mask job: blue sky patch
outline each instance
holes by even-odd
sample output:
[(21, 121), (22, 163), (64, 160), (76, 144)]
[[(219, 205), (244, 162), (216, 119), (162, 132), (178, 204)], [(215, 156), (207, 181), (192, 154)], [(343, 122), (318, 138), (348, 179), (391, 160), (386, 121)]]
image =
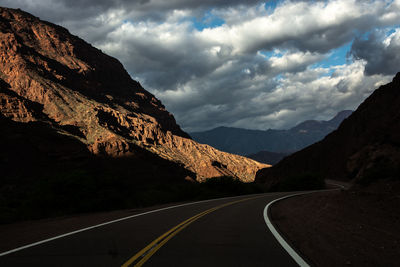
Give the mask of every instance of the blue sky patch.
[(210, 10), (206, 12), (202, 18), (200, 18), (192, 17), (191, 20), (195, 29), (201, 31), (206, 28), (213, 28), (218, 27), (226, 23), (225, 22), (225, 21), (219, 17), (215, 15)]
[(277, 51), (278, 50), (270, 51), (271, 50), (267, 51), (262, 50), (258, 52), (260, 54), (266, 58), (276, 57), (278, 58), (280, 58), (285, 54)]
[(338, 48), (332, 50), (327, 58), (313, 65), (312, 68), (321, 68), (319, 67), (325, 68), (329, 68), (333, 66), (343, 65), (347, 63), (348, 63), (348, 59), (347, 54), (348, 54), (350, 50), (352, 45), (352, 41)]
[(272, 11), (273, 12), (277, 6), (280, 1), (278, 0), (270, 0), (272, 1), (268, 1), (264, 4), (264, 8), (268, 11)]

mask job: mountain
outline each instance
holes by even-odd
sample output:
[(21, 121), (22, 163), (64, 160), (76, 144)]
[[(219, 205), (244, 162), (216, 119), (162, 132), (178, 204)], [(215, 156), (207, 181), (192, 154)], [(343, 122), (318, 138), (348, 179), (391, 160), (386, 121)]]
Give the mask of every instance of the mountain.
[(254, 154), (246, 155), (246, 157), (247, 157), (262, 163), (267, 163), (273, 165), (277, 163), (289, 154), (290, 153), (280, 153), (265, 151), (261, 151)]
[[(119, 61), (103, 53), (78, 37), (72, 35), (64, 28), (42, 20), (21, 10), (0, 8), (0, 67), (1, 99), (0, 111), (3, 120), (19, 129), (25, 127), (26, 131), (19, 131), (17, 135), (40, 135), (43, 131), (57, 136), (52, 144), (47, 142), (46, 146), (54, 146), (54, 153), (71, 142), (85, 148), (90, 155), (112, 158), (135, 157), (139, 163), (141, 158), (151, 158), (156, 162), (170, 161), (172, 165), (181, 166), (190, 172), (195, 179), (201, 181), (210, 177), (228, 175), (236, 177), (244, 181), (252, 181), (257, 170), (267, 166), (246, 158), (219, 151), (207, 145), (203, 145), (191, 140), (189, 135), (180, 129), (174, 118), (156, 97), (147, 91), (137, 82), (132, 79)], [(143, 164), (143, 171), (157, 175), (149, 164)], [(30, 127), (21, 126), (21, 123), (28, 125), (39, 125), (40, 130), (30, 131)], [(25, 153), (24, 148), (18, 145), (21, 155)], [(70, 157), (67, 152), (62, 149), (65, 153), (64, 157)]]
[(356, 182), (364, 185), (379, 179), (400, 177), (400, 109), (400, 73), (398, 73), (391, 83), (382, 86), (371, 94), (358, 108), (355, 112), (342, 122), (338, 129), (327, 136), (321, 141), (287, 157), (270, 169), (263, 169), (258, 172), (256, 178), (258, 182), (265, 183), (270, 186), (278, 185), (301, 176), (310, 176)]
[(207, 131), (190, 133), (190, 136), (195, 140), (200, 143), (208, 144), (220, 150), (241, 155), (247, 155), (256, 153), (263, 150), (278, 153), (292, 153), (318, 141), (337, 128), (342, 121), (350, 115), (353, 111), (345, 110), (340, 112), (332, 119), (328, 121), (321, 121), (311, 120), (305, 121), (288, 130), (276, 130), (270, 129), (265, 131), (226, 127), (220, 127)]

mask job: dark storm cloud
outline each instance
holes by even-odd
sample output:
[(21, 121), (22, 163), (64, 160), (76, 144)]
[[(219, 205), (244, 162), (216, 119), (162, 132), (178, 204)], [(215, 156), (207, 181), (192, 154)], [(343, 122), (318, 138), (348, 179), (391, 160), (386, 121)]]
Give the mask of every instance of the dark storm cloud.
[[(364, 76), (365, 63), (367, 74), (379, 73), (389, 74), (393, 62), (398, 60), (394, 51), (399, 51), (398, 40), (393, 37), (391, 42), (385, 41), (383, 37), (356, 40), (353, 46), (354, 61), (344, 65), (317, 67), (318, 63), (329, 58), (332, 50), (350, 42), (357, 36), (374, 29), (400, 24), (400, 1), (331, 0), (327, 1), (278, 1), (277, 6), (264, 7), (265, 1), (216, 0), (80, 0), (3, 0), (1, 5), (23, 9), (43, 19), (62, 25), (102, 50), (120, 60), (133, 78), (139, 80), (145, 88), (155, 94), (175, 116), (186, 131), (203, 130), (222, 125), (249, 128), (288, 128), (306, 119), (326, 119), (343, 109), (353, 109), (380, 83), (388, 81), (390, 77), (381, 75)], [(218, 17), (224, 25), (207, 23)], [(206, 23), (205, 28), (195, 26), (194, 21)], [(384, 60), (389, 60), (390, 66), (383, 66)], [(378, 65), (384, 69), (381, 73), (374, 65)], [(372, 57), (379, 54), (379, 60)]]
[(189, 10), (208, 9), (215, 7), (223, 7), (239, 5), (252, 5), (261, 2), (260, 0), (249, 0), (245, 1), (237, 0), (167, 0), (79, 0), (38, 0), (34, 1), (18, 0), (4, 0), (1, 5), (8, 7), (20, 8), (38, 15), (43, 18), (56, 22), (66, 21), (76, 19), (86, 19), (90, 17), (95, 17), (102, 13), (115, 9), (123, 9), (128, 13), (132, 11), (137, 19), (150, 19), (159, 20), (163, 19), (168, 11), (185, 9)]
[(399, 61), (400, 63), (400, 31), (398, 30), (389, 36), (386, 36), (385, 32), (380, 31), (376, 31), (370, 34), (367, 39), (359, 37), (355, 39), (351, 49), (351, 54), (356, 58), (365, 60), (367, 63), (365, 69), (365, 73), (368, 75), (380, 74), (389, 75), (393, 75), (400, 71)]

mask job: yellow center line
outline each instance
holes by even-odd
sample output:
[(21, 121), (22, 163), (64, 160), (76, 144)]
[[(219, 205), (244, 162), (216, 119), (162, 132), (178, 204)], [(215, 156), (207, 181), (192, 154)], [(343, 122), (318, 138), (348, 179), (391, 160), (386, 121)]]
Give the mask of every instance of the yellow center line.
[(122, 267), (127, 267), (133, 264), (136, 267), (142, 266), (147, 260), (167, 242), (173, 237), (189, 225), (198, 219), (210, 213), (227, 206), (248, 200), (258, 198), (262, 196), (258, 196), (234, 201), (217, 206), (209, 209), (191, 217), (172, 228), (157, 238), (122, 265)]

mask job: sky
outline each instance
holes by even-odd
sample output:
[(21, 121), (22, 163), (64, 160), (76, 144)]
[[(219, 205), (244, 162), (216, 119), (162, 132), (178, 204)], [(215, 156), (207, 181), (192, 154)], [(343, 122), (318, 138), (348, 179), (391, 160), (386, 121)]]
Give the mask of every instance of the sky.
[(400, 0), (339, 0), (281, 1), (231, 0), (0, 0), (0, 6), (20, 8), (43, 19), (63, 26), (104, 52), (120, 60), (131, 76), (157, 97), (175, 117), (179, 125), (188, 132), (201, 131), (221, 126), (237, 127), (251, 129), (287, 129), (307, 119), (330, 119), (338, 112), (345, 109), (354, 109), (379, 86), (390, 81), (400, 69)]

